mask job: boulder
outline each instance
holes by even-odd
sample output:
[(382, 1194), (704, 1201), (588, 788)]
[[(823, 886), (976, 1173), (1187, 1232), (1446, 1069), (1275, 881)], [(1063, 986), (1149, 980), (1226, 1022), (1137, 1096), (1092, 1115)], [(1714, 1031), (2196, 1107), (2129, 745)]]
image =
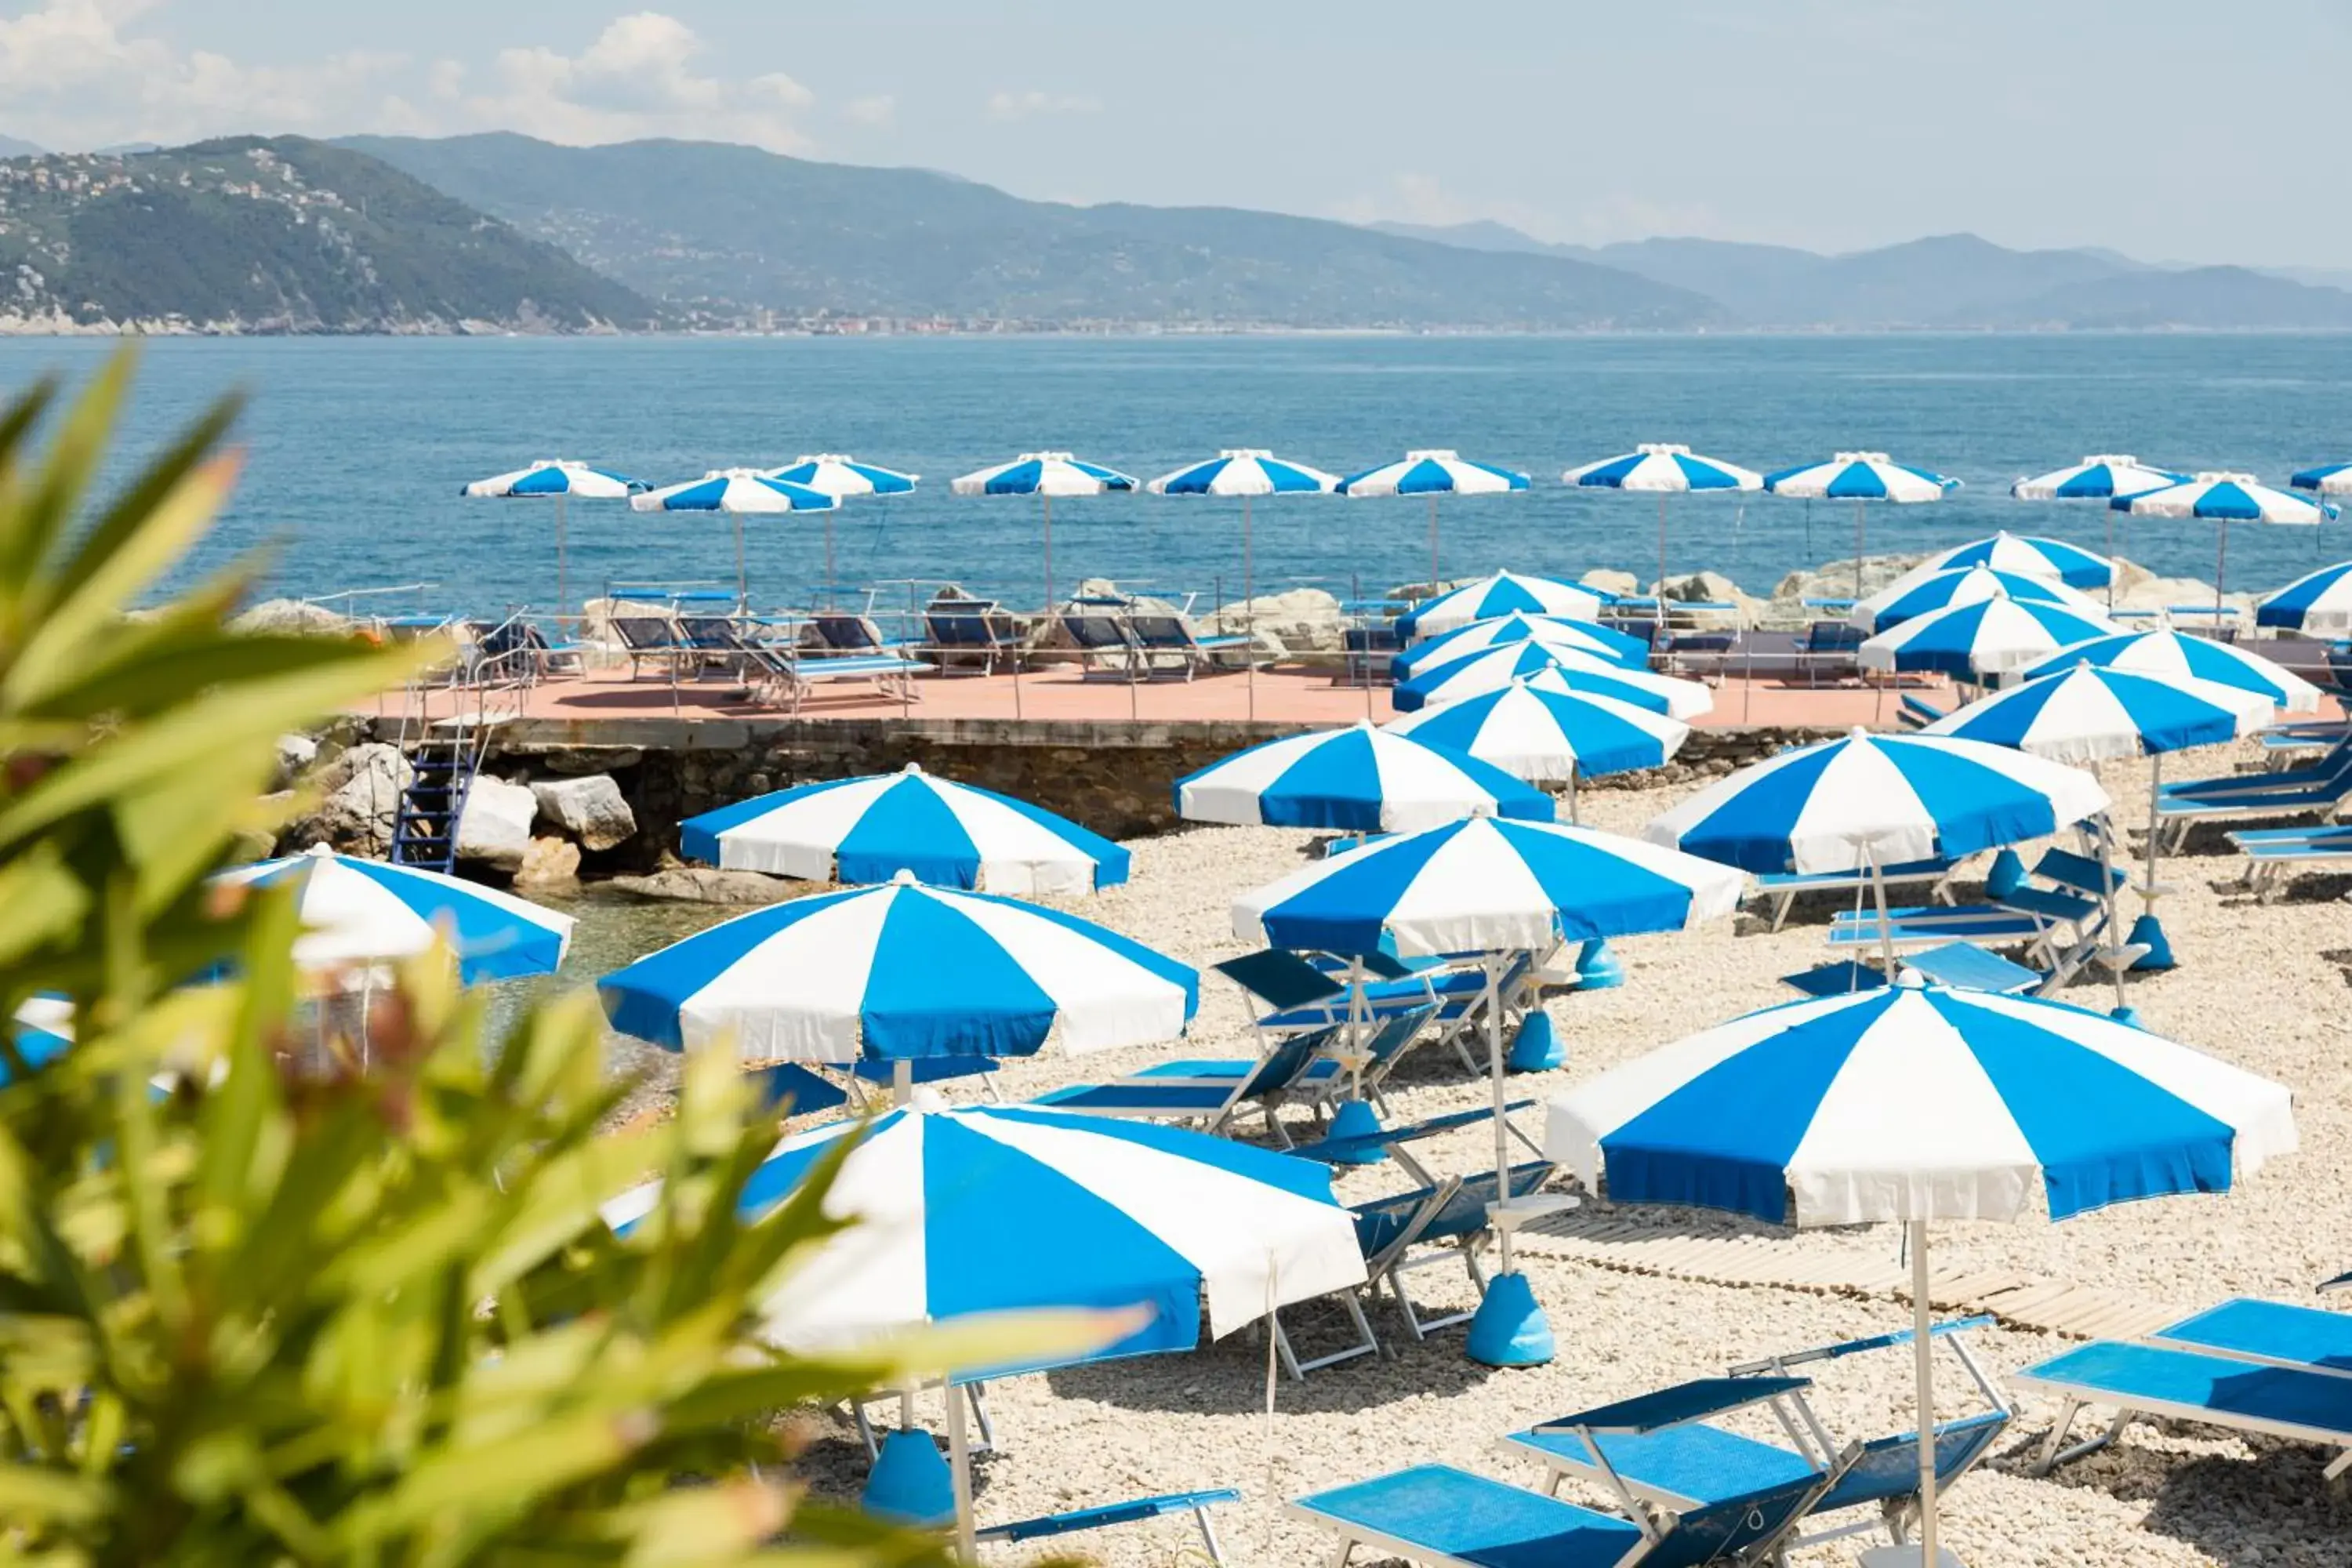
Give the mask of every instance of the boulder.
[(231, 623), (232, 629), (242, 632), (343, 634), (352, 630), (354, 625), (351, 618), (308, 601), (290, 599), (269, 599), (254, 605), (236, 616)]
[(407, 760), (395, 745), (370, 742), (347, 749), (320, 767), (318, 783), (323, 797), (319, 810), (308, 826), (308, 842), (326, 842), (340, 852), (378, 857), (389, 850), (400, 796), (415, 774)]
[(288, 789), (317, 762), (320, 752), (320, 743), (310, 736), (291, 732), (277, 738), (277, 756), (272, 790)]
[(576, 884), (581, 859), (581, 847), (566, 839), (543, 836), (531, 838), (514, 876), (515, 887), (557, 888)]
[(1917, 567), (1927, 557), (1916, 553), (1864, 557), (1861, 563), (1861, 593), (1856, 595), (1856, 567), (1853, 558), (1826, 563), (1817, 568), (1788, 574), (1773, 589), (1772, 599), (1785, 602), (1783, 608), (1799, 605), (1807, 598), (1851, 598), (1869, 595)]
[(458, 860), (511, 873), (520, 868), (531, 842), (531, 827), (537, 814), (537, 799), (531, 788), (484, 775), (477, 777), (469, 787), (458, 826), (457, 853)]
[(1702, 571), (1686, 576), (1668, 578), (1663, 586), (1663, 596), (1669, 601), (1700, 602), (1733, 605), (1731, 611), (1699, 612), (1676, 623), (1680, 625), (1695, 624), (1706, 629), (1733, 628), (1757, 625), (1769, 608), (1768, 602), (1747, 595), (1732, 579), (1712, 571)]
[(589, 852), (611, 849), (635, 835), (636, 824), (630, 806), (614, 780), (607, 773), (541, 781), (530, 785), (540, 815)]
[(684, 901), (724, 905), (768, 905), (793, 896), (806, 888), (790, 879), (745, 870), (724, 870), (710, 867), (680, 865), (645, 875), (616, 877), (604, 885), (615, 891), (650, 900)]
[(1638, 595), (1642, 591), (1638, 578), (1631, 572), (1611, 569), (1594, 569), (1584, 574), (1578, 581), (1581, 585), (1607, 594), (1618, 595)]
[(1321, 589), (1302, 588), (1225, 605), (1200, 618), (1200, 624), (1237, 634), (1254, 630), (1261, 647), (1271, 652), (1340, 652), (1347, 622), (1337, 596)]

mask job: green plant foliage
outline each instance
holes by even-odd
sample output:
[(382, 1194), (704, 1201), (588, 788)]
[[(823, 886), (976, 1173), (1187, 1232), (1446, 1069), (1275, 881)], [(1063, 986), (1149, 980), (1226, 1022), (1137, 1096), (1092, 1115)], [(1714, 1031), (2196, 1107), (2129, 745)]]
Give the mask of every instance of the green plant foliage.
[[(205, 528), (235, 470), (215, 449), (233, 411), (217, 408), (94, 514), (82, 506), (130, 374), (121, 358), (67, 411), (41, 386), (0, 418), (0, 1006), (46, 990), (72, 1000), (76, 1045), (37, 1068), (0, 1051), (0, 1558), (66, 1564), (784, 1564), (871, 1568), (938, 1560), (939, 1543), (808, 1503), (789, 1478), (793, 1427), (779, 1413), (970, 1365), (1098, 1342), (1126, 1329), (1102, 1314), (1045, 1315), (915, 1334), (830, 1361), (777, 1352), (756, 1338), (759, 1304), (835, 1226), (821, 1211), (827, 1173), (779, 1211), (746, 1223), (737, 1203), (774, 1136), (724, 1060), (691, 1063), (674, 1118), (610, 1131), (626, 1087), (604, 1076), (600, 1016), (584, 994), (541, 1005), (491, 1044), (480, 996), (458, 990), (443, 954), (419, 961), (368, 1008), (364, 1041), (310, 1032), (289, 954), (297, 923), (289, 893), (229, 899), (205, 883), (252, 817), (278, 733), (394, 682), (436, 650), (227, 631), (223, 618), (247, 582), (236, 572), (148, 614), (128, 615)], [(601, 1205), (652, 1173), (664, 1178), (656, 1207), (625, 1237), (606, 1227)], [(54, 412), (47, 461), (28, 461), (33, 428)]]

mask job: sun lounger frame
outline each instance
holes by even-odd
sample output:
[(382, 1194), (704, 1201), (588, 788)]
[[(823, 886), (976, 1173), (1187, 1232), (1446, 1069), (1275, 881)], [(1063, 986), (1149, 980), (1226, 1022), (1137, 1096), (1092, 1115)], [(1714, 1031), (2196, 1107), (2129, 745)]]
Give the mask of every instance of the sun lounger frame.
[[(2102, 1340), (2010, 1375), (2010, 1384), (2046, 1392), (2064, 1401), (2036, 1460), (2033, 1473), (2045, 1476), (2058, 1466), (2113, 1444), (2135, 1419), (2150, 1416), (2303, 1442), (2336, 1451), (2322, 1474), (2331, 1483), (2352, 1468), (2352, 1391), (2347, 1391), (2345, 1424), (2334, 1429), (2245, 1413), (2219, 1411), (2209, 1405), (2100, 1387), (2084, 1379), (2053, 1377), (2047, 1369), (2084, 1352), (2103, 1348), (2193, 1360), (2288, 1380), (2307, 1378), (2337, 1384), (2347, 1381), (2329, 1373), (2259, 1363), (2203, 1350), (2193, 1351), (2170, 1345), (2134, 1345)], [(2063, 1441), (2079, 1412), (2090, 1406), (2113, 1406), (2117, 1414), (2102, 1432), (2068, 1447)]]

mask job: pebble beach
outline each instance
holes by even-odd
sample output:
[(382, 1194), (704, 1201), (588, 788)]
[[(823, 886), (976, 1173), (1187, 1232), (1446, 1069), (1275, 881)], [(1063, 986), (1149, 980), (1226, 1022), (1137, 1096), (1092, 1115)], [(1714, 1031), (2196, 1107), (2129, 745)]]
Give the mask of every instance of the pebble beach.
[[(1248, 1330), (1196, 1352), (1005, 1380), (988, 1391), (1000, 1448), (976, 1462), (977, 1516), (983, 1524), (1151, 1493), (1229, 1485), (1244, 1495), (1215, 1516), (1230, 1562), (1281, 1565), (1328, 1560), (1329, 1539), (1282, 1510), (1286, 1499), (1422, 1460), (1449, 1463), (1528, 1486), (1540, 1484), (1535, 1468), (1496, 1450), (1507, 1431), (1753, 1359), (1906, 1326), (1904, 1299), (1768, 1285), (1723, 1286), (1549, 1254), (1537, 1236), (1520, 1258), (1557, 1335), (1558, 1359), (1533, 1371), (1490, 1371), (1465, 1359), (1459, 1327), (1414, 1343), (1385, 1299), (1370, 1310), (1384, 1352), (1269, 1385), (1267, 1341)], [(2066, 1221), (1938, 1226), (1932, 1256), (1938, 1269), (1967, 1267), (2095, 1286), (2184, 1315), (2237, 1294), (2314, 1304), (2313, 1284), (2352, 1266), (2352, 1222), (2336, 1184), (2352, 1160), (2352, 910), (2346, 879), (2302, 875), (2273, 903), (2255, 902), (2219, 830), (2202, 830), (2165, 868), (2164, 915), (2180, 967), (2129, 979), (2127, 994), (2148, 1026), (2293, 1088), (2302, 1147), (2226, 1195), (2137, 1203)], [(2321, 1450), (2189, 1426), (2134, 1426), (2117, 1444), (2040, 1479), (2029, 1474), (2055, 1408), (2029, 1396), (1989, 1460), (1941, 1500), (1947, 1545), (1976, 1565), (2319, 1565), (2352, 1563), (2352, 1509), (2323, 1481)], [(1539, 1140), (1543, 1100), (1612, 1066), (1738, 1014), (1792, 998), (1777, 978), (1824, 961), (1828, 900), (1800, 905), (1781, 932), (1769, 932), (1753, 902), (1733, 923), (1616, 943), (1627, 983), (1615, 991), (1553, 995), (1547, 1005), (1570, 1057), (1564, 1069), (1513, 1079), (1520, 1126)], [(1266, 828), (1197, 827), (1136, 842), (1129, 883), (1066, 907), (1201, 967), (1244, 951), (1228, 924), (1232, 899), (1304, 863), (1309, 834)], [(1911, 1360), (1902, 1352), (1850, 1357), (1821, 1374), (1813, 1402), (1840, 1442), (1911, 1430)], [(1749, 1236), (1799, 1276), (1832, 1254), (1894, 1260), (1898, 1226), (1779, 1233), (1717, 1215), (1651, 1209), (1627, 1213), (1669, 1236)], [(1408, 1121), (1486, 1103), (1489, 1089), (1444, 1049), (1422, 1048), (1390, 1082), (1395, 1116)], [(1163, 1047), (1072, 1058), (1053, 1047), (999, 1075), (1005, 1100), (1140, 1068), (1169, 1054)], [(1085, 1555), (1123, 1568), (1196, 1560), (1190, 1521), (1178, 1517), (1088, 1536)], [(866, 1459), (847, 1420), (824, 1414), (806, 1421), (811, 1479), (847, 1500), (863, 1485)], [(1254, 1046), (1240, 993), (1209, 974), (1188, 1054), (1250, 1054)], [(1968, 1342), (1996, 1379), (2079, 1342), (2001, 1322), (1971, 1332)], [(1587, 790), (1580, 802), (1586, 825), (1631, 833), (1692, 786)], [(672, 908), (623, 916), (606, 908), (583, 926), (583, 940), (625, 919), (637, 952), (728, 912)], [(1488, 1169), (1492, 1133), (1482, 1125), (1423, 1147), (1437, 1172)], [(2108, 763), (2101, 773), (2126, 824), (2145, 816), (2146, 765)], [(1940, 1418), (1984, 1408), (1958, 1362), (1946, 1353), (1937, 1364)], [(1424, 1307), (1460, 1308), (1473, 1300), (1459, 1269), (1434, 1267), (1413, 1277)], [(2255, 746), (2168, 759), (2168, 778), (2259, 766)], [(1411, 1184), (1391, 1165), (1342, 1173), (1340, 1199), (1356, 1202)], [(1312, 1307), (1285, 1313), (1303, 1355), (1339, 1342)], [(647, 1070), (656, 1098), (675, 1060), (615, 1039), (615, 1059)], [(2086, 974), (2060, 998), (2103, 1009), (2114, 1004), (2110, 983)], [(1864, 1539), (1801, 1550), (1797, 1564), (1849, 1563)], [(1046, 1561), (1043, 1544), (983, 1549), (992, 1563)], [(1985, 864), (1979, 857), (1954, 889), (1965, 901)], [(1769, 1436), (1769, 1417), (1752, 1411), (1741, 1419)]]

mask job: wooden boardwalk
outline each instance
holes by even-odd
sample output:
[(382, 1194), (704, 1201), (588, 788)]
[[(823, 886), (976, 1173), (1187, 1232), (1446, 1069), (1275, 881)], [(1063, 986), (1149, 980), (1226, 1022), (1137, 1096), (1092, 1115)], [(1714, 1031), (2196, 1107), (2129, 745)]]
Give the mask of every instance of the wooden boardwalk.
[[(1910, 1301), (1910, 1268), (1888, 1253), (1800, 1254), (1786, 1237), (1693, 1235), (1601, 1214), (1570, 1210), (1549, 1217), (1520, 1231), (1517, 1245), (1538, 1255), (1565, 1258), (1627, 1273), (1727, 1286), (1771, 1288), (1808, 1293)], [(1990, 1315), (2009, 1326), (2079, 1339), (2138, 1337), (2181, 1317), (2179, 1309), (2067, 1281), (2041, 1279), (2007, 1269), (1987, 1270), (1959, 1266), (1930, 1270), (1930, 1301), (1940, 1311)]]

